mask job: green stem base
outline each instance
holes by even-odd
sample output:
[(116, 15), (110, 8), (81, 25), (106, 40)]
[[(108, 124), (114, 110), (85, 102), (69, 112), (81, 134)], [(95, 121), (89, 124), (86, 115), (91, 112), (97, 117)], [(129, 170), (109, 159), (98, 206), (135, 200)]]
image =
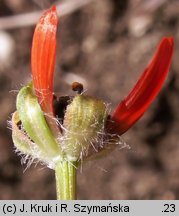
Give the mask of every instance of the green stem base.
[(75, 200), (76, 198), (76, 164), (75, 162), (65, 161), (61, 161), (56, 164), (55, 171), (56, 181), (57, 199), (60, 200)]

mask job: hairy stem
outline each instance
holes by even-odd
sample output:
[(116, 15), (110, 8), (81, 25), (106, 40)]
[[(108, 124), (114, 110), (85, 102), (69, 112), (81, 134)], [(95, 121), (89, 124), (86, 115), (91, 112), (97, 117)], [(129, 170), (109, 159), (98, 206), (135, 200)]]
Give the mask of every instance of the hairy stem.
[(60, 200), (75, 200), (76, 198), (76, 164), (75, 162), (65, 161), (61, 161), (57, 163), (55, 168), (56, 182), (57, 199)]

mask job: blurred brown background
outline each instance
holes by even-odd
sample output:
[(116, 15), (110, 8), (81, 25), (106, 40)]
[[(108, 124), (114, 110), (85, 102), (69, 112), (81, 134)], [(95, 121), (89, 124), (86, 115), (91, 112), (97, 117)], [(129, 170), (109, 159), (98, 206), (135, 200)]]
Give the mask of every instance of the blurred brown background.
[[(55, 91), (60, 95), (72, 94), (69, 83), (76, 81), (82, 82), (89, 95), (94, 95), (110, 104), (112, 111), (122, 98), (128, 93), (151, 58), (160, 39), (164, 36), (175, 36), (175, 52), (170, 72), (164, 87), (159, 95), (145, 115), (132, 129), (122, 137), (131, 148), (117, 149), (106, 158), (83, 166), (82, 172), (78, 171), (78, 199), (179, 199), (179, 66), (179, 0), (96, 0), (61, 18), (57, 39), (58, 45), (55, 80)], [(15, 111), (15, 101), (18, 90), (30, 80), (30, 54), (32, 37), (35, 25), (5, 29), (2, 25), (2, 17), (37, 11), (48, 7), (56, 1), (36, 0), (0, 0), (0, 130), (0, 199), (56, 199), (55, 190), (54, 174), (53, 170), (48, 169), (43, 166), (34, 164), (28, 170), (26, 165), (21, 163), (21, 157), (16, 154), (11, 138), (11, 132), (7, 127), (7, 120), (11, 120), (11, 113)]]

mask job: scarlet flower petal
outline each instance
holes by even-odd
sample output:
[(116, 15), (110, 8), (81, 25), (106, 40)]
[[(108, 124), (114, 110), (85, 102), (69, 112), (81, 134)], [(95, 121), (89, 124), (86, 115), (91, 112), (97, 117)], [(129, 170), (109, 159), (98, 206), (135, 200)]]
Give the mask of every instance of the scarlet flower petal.
[(144, 71), (140, 78), (132, 90), (126, 98), (118, 105), (111, 118), (112, 122), (113, 122), (111, 127), (113, 131), (120, 135), (127, 131), (144, 113), (149, 106), (152, 102), (159, 92), (167, 76), (172, 57), (174, 45), (174, 41), (172, 37), (163, 38), (159, 45), (157, 50), (153, 58), (148, 66)]
[(32, 74), (33, 82), (37, 97), (43, 111), (47, 113), (53, 113), (53, 83), (54, 71), (56, 52), (56, 33), (57, 29), (58, 19), (55, 6), (53, 6), (43, 14), (38, 23), (35, 29), (32, 45), (31, 58)]

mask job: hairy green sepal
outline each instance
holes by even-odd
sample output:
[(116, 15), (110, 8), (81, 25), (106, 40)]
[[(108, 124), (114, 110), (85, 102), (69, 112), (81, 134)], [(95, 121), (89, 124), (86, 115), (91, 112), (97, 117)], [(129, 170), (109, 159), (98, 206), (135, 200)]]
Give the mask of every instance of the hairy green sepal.
[(46, 161), (52, 161), (50, 162), (60, 159), (62, 156), (62, 152), (60, 146), (55, 139), (47, 123), (43, 113), (41, 109), (37, 99), (33, 92), (33, 88), (31, 84), (22, 88), (19, 93), (17, 97), (16, 105), (20, 120), (21, 120), (23, 127), (30, 138), (36, 145), (37, 147), (37, 152), (39, 149), (39, 154), (46, 158)]
[(17, 111), (13, 113), (12, 118), (12, 136), (13, 142), (17, 150), (22, 154), (28, 156), (33, 159), (37, 159), (44, 163), (49, 164), (52, 162), (47, 160), (50, 158), (45, 157), (45, 155), (43, 153), (35, 143), (27, 136), (26, 132), (21, 129), (21, 121), (20, 121), (18, 112)]
[(62, 145), (67, 156), (69, 160), (75, 161), (81, 158), (83, 154), (87, 153), (89, 146), (97, 141), (97, 140), (102, 134), (106, 119), (107, 115), (106, 108), (105, 104), (102, 101), (92, 97), (88, 96), (81, 95), (77, 95), (73, 100), (71, 104), (67, 108), (64, 119), (64, 139)]

